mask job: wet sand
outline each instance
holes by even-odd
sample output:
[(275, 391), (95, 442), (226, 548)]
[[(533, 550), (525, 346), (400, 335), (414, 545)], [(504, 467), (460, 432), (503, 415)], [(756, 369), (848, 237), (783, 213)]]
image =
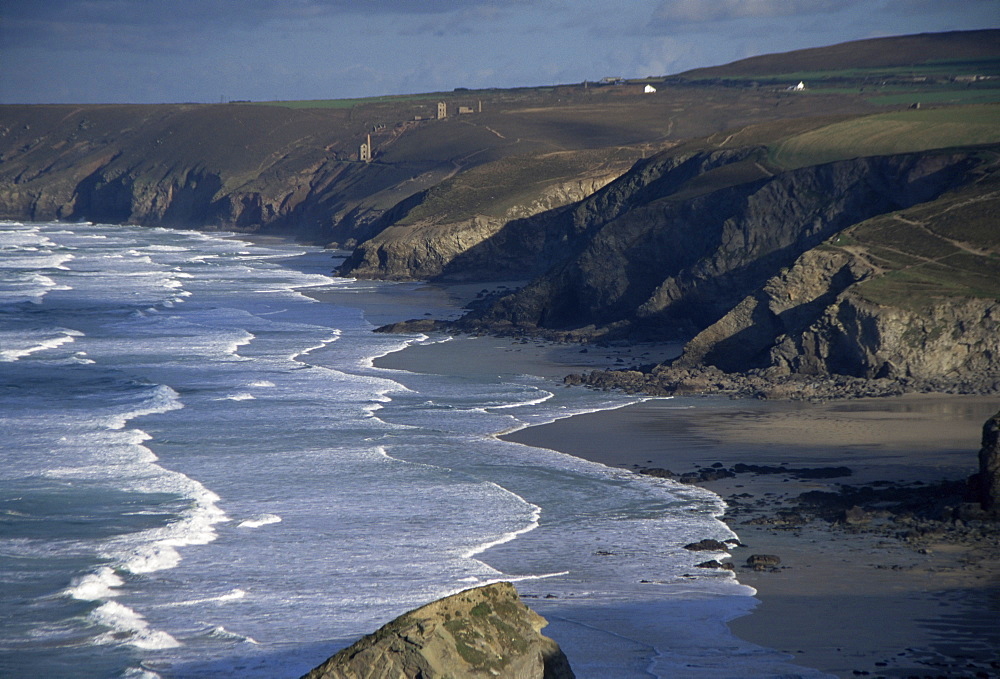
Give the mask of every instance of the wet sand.
[[(1000, 628), (1000, 568), (997, 561), (978, 558), (974, 549), (946, 541), (918, 549), (904, 541), (870, 533), (846, 531), (819, 520), (791, 529), (745, 524), (746, 517), (782, 511), (802, 492), (884, 482), (925, 482), (963, 479), (975, 471), (982, 423), (1000, 408), (1000, 397), (914, 396), (810, 404), (702, 398), (655, 399), (616, 410), (582, 415), (515, 432), (504, 438), (628, 469), (660, 467), (680, 474), (715, 465), (747, 464), (798, 467), (850, 467), (852, 476), (832, 479), (799, 479), (780, 474), (745, 474), (700, 484), (732, 502), (735, 512), (725, 518), (746, 546), (731, 550), (738, 580), (757, 589), (760, 603), (753, 613), (729, 623), (735, 634), (751, 642), (788, 652), (798, 664), (840, 676), (1000, 677)], [(375, 361), (381, 367), (431, 373), (533, 374), (557, 378), (570, 372), (657, 360), (677, 351), (669, 346), (591, 348), (483, 337), (460, 337), (441, 344), (415, 346)], [(782, 563), (776, 572), (758, 572), (740, 567), (749, 554), (779, 554)]]

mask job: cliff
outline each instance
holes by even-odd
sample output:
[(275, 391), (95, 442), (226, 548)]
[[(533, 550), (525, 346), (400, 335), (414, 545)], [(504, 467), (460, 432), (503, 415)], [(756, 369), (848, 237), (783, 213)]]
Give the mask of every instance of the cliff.
[(513, 586), (508, 583), (497, 583), (462, 592), (434, 602), (405, 614), (335, 655), (302, 678), (309, 679), (394, 679), (401, 677), (422, 677), (426, 679), (453, 677), (503, 677), (511, 679), (571, 679), (574, 675), (557, 644), (538, 632), (548, 623), (521, 603)]
[(776, 272), (833, 235), (868, 218), (935, 199), (944, 192), (972, 181), (982, 161), (970, 153), (910, 154), (853, 159), (782, 172), (767, 168), (762, 148), (666, 156), (648, 161), (546, 225), (546, 241), (540, 248), (559, 252), (562, 257), (549, 271), (518, 292), (464, 321), (464, 327), (497, 331), (544, 332), (594, 338), (659, 339), (693, 334), (721, 319), (751, 291), (761, 286)]
[(874, 395), (919, 390), (1000, 393), (1000, 236), (994, 219), (1000, 206), (1000, 182), (994, 162), (988, 159), (966, 175), (967, 186), (914, 206), (869, 219), (842, 230), (799, 255), (789, 266), (776, 271), (688, 342), (681, 356), (671, 363), (645, 372), (612, 372), (572, 378), (597, 386), (663, 393), (720, 391), (747, 395), (806, 397), (841, 395)]
[[(445, 181), (431, 189), (393, 217), (392, 221), (369, 240), (361, 243), (339, 269), (340, 274), (366, 278), (405, 280), (524, 277), (527, 273), (541, 273), (548, 262), (536, 246), (537, 220), (532, 218), (584, 199), (625, 172), (636, 158), (634, 149), (608, 149), (510, 157), (471, 169)], [(495, 236), (506, 228), (507, 232), (502, 240)]]

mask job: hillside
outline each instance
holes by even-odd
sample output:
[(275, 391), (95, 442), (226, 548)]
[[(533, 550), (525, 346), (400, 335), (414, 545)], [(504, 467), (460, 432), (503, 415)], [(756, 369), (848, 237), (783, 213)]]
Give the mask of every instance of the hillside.
[[(470, 169), (516, 155), (522, 168), (537, 158), (542, 172), (553, 154), (609, 149), (610, 160), (630, 162), (677, 140), (771, 119), (808, 116), (819, 106), (843, 113), (865, 111), (869, 105), (857, 98), (836, 96), (822, 102), (767, 93), (745, 93), (723, 88), (678, 87), (652, 96), (642, 95), (640, 86), (592, 87), (579, 85), (518, 91), (488, 91), (432, 97), (449, 103), (450, 116), (440, 121), (429, 117), (430, 102), (408, 98), (355, 102), (351, 107), (247, 104), (135, 106), (0, 106), (0, 218), (32, 220), (63, 219), (290, 234), (314, 242), (354, 245), (392, 223), (378, 218), (404, 201), (411, 206), (424, 191)], [(525, 200), (525, 187), (502, 181), (496, 191), (514, 193), (497, 201)], [(370, 132), (375, 153), (373, 163), (358, 162), (358, 148)], [(603, 161), (592, 153), (582, 155), (575, 173), (586, 174)], [(455, 115), (460, 104), (477, 111), (481, 101), (483, 113)], [(566, 156), (558, 171), (565, 174), (573, 160)]]
[(802, 82), (805, 86), (804, 94), (854, 93), (877, 105), (943, 104), (1000, 102), (1000, 57), (997, 46), (1000, 42), (1000, 30), (986, 30), (913, 35), (861, 40), (829, 46), (754, 57), (720, 66), (692, 70), (670, 78), (669, 82), (710, 84), (746, 88), (769, 87), (788, 87)]
[(787, 73), (795, 71), (820, 72), (835, 69), (877, 69), (906, 67), (917, 68), (946, 60), (957, 62), (968, 62), (997, 59), (997, 42), (1000, 37), (1000, 30), (990, 29), (975, 31), (961, 31), (898, 36), (852, 41), (835, 45), (757, 56), (718, 66), (695, 69), (679, 75), (687, 79), (750, 77)]

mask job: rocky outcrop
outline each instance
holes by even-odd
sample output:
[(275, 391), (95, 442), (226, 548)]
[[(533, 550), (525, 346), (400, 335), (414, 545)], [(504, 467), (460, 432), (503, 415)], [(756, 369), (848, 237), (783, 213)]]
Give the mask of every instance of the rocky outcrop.
[(978, 454), (979, 472), (972, 479), (972, 486), (982, 509), (992, 513), (1000, 518), (1000, 411), (984, 423), (982, 437), (982, 446)]
[(470, 677), (525, 679), (571, 679), (574, 675), (565, 656), (556, 643), (538, 633), (547, 622), (521, 603), (514, 587), (509, 583), (498, 583), (460, 592), (405, 614), (335, 655), (302, 679), (374, 679)]
[(771, 365), (797, 373), (815, 375), (839, 374), (865, 378), (885, 378), (923, 382), (939, 380), (981, 382), (986, 392), (1000, 387), (1000, 302), (988, 299), (958, 299), (929, 304), (918, 310), (888, 307), (874, 303), (849, 291), (825, 310), (819, 320), (798, 334), (781, 337), (771, 352)]
[(771, 353), (777, 337), (796, 336), (817, 320), (825, 309), (849, 286), (874, 274), (874, 268), (866, 261), (845, 251), (817, 248), (806, 252), (789, 268), (772, 277), (756, 292), (746, 297), (720, 319), (699, 333), (686, 344), (682, 356), (673, 364), (678, 367), (690, 367), (707, 364), (729, 371), (768, 367), (774, 362)]

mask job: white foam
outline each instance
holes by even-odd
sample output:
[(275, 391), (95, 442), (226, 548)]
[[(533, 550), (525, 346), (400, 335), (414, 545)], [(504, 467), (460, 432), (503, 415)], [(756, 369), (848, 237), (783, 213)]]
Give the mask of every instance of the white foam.
[(141, 668), (129, 668), (122, 674), (123, 679), (161, 679), (161, 675), (151, 671)]
[(260, 380), (252, 382), (247, 386), (254, 387), (276, 387), (275, 383), (267, 380)]
[[(395, 346), (391, 346), (379, 353), (367, 357), (360, 363), (363, 367), (375, 370), (374, 362), (380, 358), (399, 352), (414, 344), (419, 344), (431, 339), (426, 335), (421, 334), (414, 337), (401, 339)], [(395, 372), (387, 370), (385, 372)]]
[(163, 413), (183, 408), (184, 406), (177, 391), (166, 385), (157, 385), (154, 389), (152, 394), (145, 402), (135, 409), (111, 416), (104, 421), (108, 429), (117, 430), (124, 429), (125, 425), (132, 419), (146, 415)]
[(89, 617), (93, 621), (112, 630), (95, 638), (95, 643), (105, 645), (122, 643), (149, 650), (176, 648), (181, 644), (168, 633), (151, 629), (144, 617), (133, 610), (115, 601), (110, 601), (102, 605), (90, 613)]
[(239, 348), (248, 344), (257, 337), (254, 334), (247, 331), (243, 331), (240, 336), (232, 340), (224, 350), (226, 354), (232, 357), (242, 359), (238, 353)]
[(520, 402), (494, 406), (489, 406), (488, 410), (498, 410), (530, 406), (539, 405), (553, 398), (555, 393), (544, 390), (538, 390), (542, 395), (536, 398)]
[(262, 526), (281, 522), (282, 520), (280, 516), (273, 514), (264, 514), (258, 516), (252, 517), (239, 523), (237, 527), (244, 528), (257, 528)]
[(249, 636), (232, 632), (221, 626), (216, 626), (209, 633), (210, 636), (221, 639), (228, 640), (238, 641), (243, 643), (247, 643), (255, 645), (259, 645), (259, 642)]
[(125, 546), (124, 554), (120, 554), (122, 569), (132, 573), (148, 573), (175, 567), (181, 560), (177, 547), (208, 544), (218, 537), (213, 524), (230, 520), (216, 504), (219, 498), (199, 483), (181, 474), (175, 474), (175, 479), (183, 482), (189, 487), (186, 494), (195, 499), (195, 507), (184, 519), (172, 523), (164, 527), (145, 531), (128, 539)]
[[(51, 253), (44, 253), (25, 255), (23, 250), (19, 254), (9, 259), (0, 260), (0, 270), (7, 269), (16, 269), (35, 270), (46, 269), (69, 270), (64, 264), (75, 259), (75, 255), (67, 252)], [(36, 248), (32, 248), (30, 252), (36, 252)]]
[(504, 493), (513, 496), (528, 506), (531, 511), (531, 517), (527, 525), (520, 529), (508, 532), (502, 535), (496, 539), (482, 544), (462, 554), (462, 558), (472, 558), (495, 546), (509, 542), (524, 534), (532, 531), (538, 528), (541, 514), (541, 508), (525, 500), (520, 496), (505, 488), (493, 482), (486, 482)]
[(179, 552), (171, 545), (163, 543), (156, 543), (152, 544), (135, 546), (130, 554), (121, 564), (122, 568), (134, 574), (142, 574), (174, 568), (180, 563), (181, 559)]
[(54, 332), (59, 334), (43, 338), (37, 333), (16, 334), (12, 333), (4, 333), (4, 344), (21, 343), (21, 347), (0, 351), (0, 362), (13, 362), (32, 354), (57, 348), (63, 345), (75, 341), (76, 337), (80, 337), (85, 334), (76, 330), (60, 328), (42, 331), (42, 336)]
[(222, 595), (174, 603), (168, 605), (173, 607), (190, 606), (215, 602), (222, 603), (244, 599), (247, 594), (244, 590), (236, 588), (227, 593)]
[(69, 588), (65, 589), (64, 594), (78, 600), (93, 601), (110, 598), (118, 594), (115, 588), (121, 587), (124, 583), (123, 579), (110, 567), (102, 567), (95, 572), (75, 579)]
[(216, 400), (244, 401), (250, 400), (254, 400), (256, 398), (252, 394), (244, 392), (239, 392)]
[(326, 339), (321, 341), (319, 344), (309, 347), (289, 356), (290, 360), (296, 361), (300, 357), (305, 356), (314, 351), (321, 349), (334, 342), (340, 339), (342, 332), (337, 329), (333, 329), (333, 333)]

